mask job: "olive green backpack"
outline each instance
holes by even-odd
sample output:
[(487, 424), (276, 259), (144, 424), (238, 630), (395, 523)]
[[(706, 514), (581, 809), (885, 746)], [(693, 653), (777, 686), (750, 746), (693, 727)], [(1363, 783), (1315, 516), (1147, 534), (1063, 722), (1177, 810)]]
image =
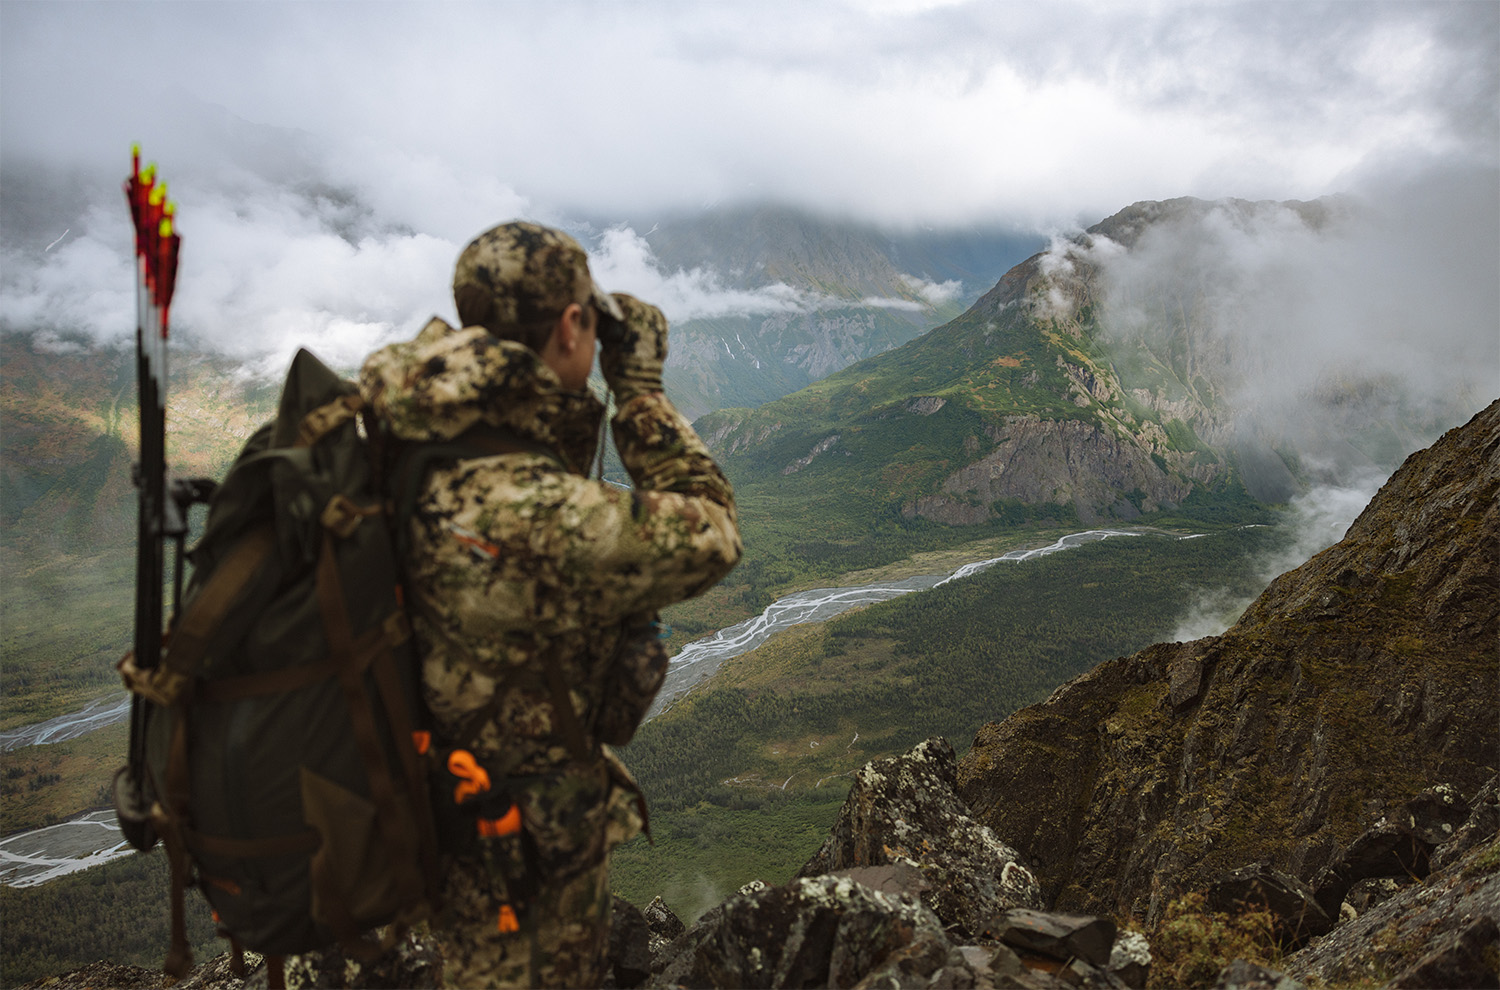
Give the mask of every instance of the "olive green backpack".
[(417, 657), (403, 603), (377, 426), (365, 416), (356, 385), (340, 378), (305, 350), (292, 362), (275, 419), (251, 437), (210, 500), (206, 530), (190, 556), (194, 572), (159, 666), (139, 670), (128, 656), (121, 668), (131, 688), (146, 699), (145, 774), (152, 826), (166, 846), (172, 872), (173, 942), (165, 969), (181, 977), (192, 964), (181, 908), (185, 886), (199, 886), (234, 947), (238, 969), (244, 947), (272, 957), (272, 983), (277, 982), (279, 957), (341, 942), (347, 951), (374, 951), (365, 933), (375, 927), (424, 917), (435, 898), (436, 850), (421, 741), (424, 720)]

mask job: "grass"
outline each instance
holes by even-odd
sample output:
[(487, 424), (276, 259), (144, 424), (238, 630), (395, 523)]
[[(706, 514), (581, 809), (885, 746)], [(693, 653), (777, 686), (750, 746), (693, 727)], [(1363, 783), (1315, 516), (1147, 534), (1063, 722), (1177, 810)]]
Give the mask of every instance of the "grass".
[(134, 558), (132, 548), (107, 548), (94, 553), (61, 553), (41, 559), (7, 547), (0, 575), (0, 598), (3, 602), (3, 630), (0, 634), (0, 653), (4, 658), (0, 681), (0, 729), (9, 729), (75, 711), (97, 698), (122, 686), (115, 665), (131, 644), (134, 606)]
[(116, 770), (125, 763), (129, 732), (128, 723), (122, 722), (70, 741), (26, 747), (0, 755), (0, 835), (34, 829), (69, 819), (85, 811), (111, 807), (110, 786)]

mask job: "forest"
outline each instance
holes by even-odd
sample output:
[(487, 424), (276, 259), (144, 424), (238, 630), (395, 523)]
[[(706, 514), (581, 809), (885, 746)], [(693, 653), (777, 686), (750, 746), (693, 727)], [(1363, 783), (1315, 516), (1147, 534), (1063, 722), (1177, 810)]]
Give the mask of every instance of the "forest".
[(1215, 588), (1243, 602), (1261, 589), (1254, 562), (1285, 537), (1275, 528), (1229, 529), (1189, 541), (1162, 534), (1119, 537), (1020, 564), (1000, 564), (976, 576), (780, 635), (753, 653), (727, 661), (711, 683), (644, 727), (622, 754), (642, 784), (654, 814), (655, 844), (637, 839), (615, 853), (615, 890), (640, 905), (661, 893), (676, 911), (694, 913), (694, 891), (707, 887), (730, 892), (751, 879), (782, 883), (815, 851), (832, 822), (852, 772), (868, 760), (903, 752), (928, 736), (945, 735), (962, 754), (980, 726), (1043, 699), (1058, 685), (1100, 663), (1166, 638), (1205, 592)]
[[(1281, 529), (1222, 528), (1201, 539), (1181, 540), (1162, 533), (1120, 537), (1019, 564), (1000, 564), (974, 577), (781, 634), (754, 652), (727, 662), (712, 682), (645, 726), (622, 754), (642, 784), (651, 807), (654, 845), (642, 836), (615, 851), (612, 886), (617, 894), (641, 906), (659, 893), (680, 916), (691, 919), (751, 879), (784, 883), (821, 845), (847, 792), (850, 774), (869, 760), (902, 752), (928, 735), (944, 735), (963, 753), (979, 725), (1046, 697), (1055, 686), (1092, 666), (1166, 637), (1204, 590), (1221, 588), (1245, 597), (1260, 590), (1255, 561), (1283, 538)], [(6, 986), (102, 959), (156, 966), (167, 946), (165, 870), (158, 854), (131, 857), (35, 888), (0, 888), (6, 944)], [(202, 952), (219, 952), (202, 898), (192, 894), (192, 939)]]

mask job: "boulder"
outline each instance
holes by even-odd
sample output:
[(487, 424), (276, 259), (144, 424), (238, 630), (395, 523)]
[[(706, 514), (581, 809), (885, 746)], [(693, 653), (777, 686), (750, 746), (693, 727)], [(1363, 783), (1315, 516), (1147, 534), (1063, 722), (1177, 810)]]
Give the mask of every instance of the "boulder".
[(1476, 846), (1487, 842), (1500, 832), (1500, 775), (1491, 778), (1469, 803), (1470, 814), (1455, 830), (1452, 836), (1442, 843), (1433, 853), (1432, 862), (1433, 869), (1442, 869), (1461, 858)]
[(1118, 933), (1109, 958), (1108, 970), (1133, 990), (1143, 990), (1147, 985), (1152, 959), (1148, 939), (1143, 933), (1126, 930)]
[(937, 916), (913, 897), (886, 895), (846, 877), (797, 878), (787, 885), (736, 894), (707, 913), (670, 946), (671, 960), (652, 985), (658, 986), (762, 988), (828, 986), (852, 987), (877, 971), (902, 974), (901, 986), (918, 977), (927, 977), (947, 965), (952, 947)]
[(1094, 917), (1070, 915), (1054, 915), (1026, 909), (1014, 909), (1006, 912), (997, 924), (994, 934), (1002, 943), (1064, 962), (1079, 958), (1095, 967), (1107, 967), (1116, 938), (1116, 926), (1112, 921)]
[[(903, 865), (920, 874), (921, 899), (958, 937), (977, 936), (995, 918), (1011, 908), (1041, 908), (1038, 884), (1017, 853), (969, 815), (967, 804), (956, 794), (956, 757), (947, 740), (933, 737), (902, 756), (873, 762), (860, 769), (828, 839), (797, 876), (810, 877), (851, 869)], [(912, 885), (918, 881), (909, 874), (890, 874), (884, 882)]]
[[(1374, 825), (1356, 837), (1340, 855), (1314, 879), (1315, 897), (1325, 913), (1335, 918), (1343, 902), (1353, 895), (1354, 888), (1365, 880), (1391, 878), (1401, 883), (1426, 877), (1432, 867), (1433, 857), (1438, 847), (1451, 842), (1472, 815), (1472, 808), (1451, 785), (1441, 784), (1423, 790), (1379, 819)], [(1364, 893), (1378, 893), (1384, 889), (1382, 885), (1373, 888), (1366, 886)], [(1369, 905), (1367, 896), (1365, 906), (1351, 902), (1356, 911), (1364, 911)]]
[(1338, 915), (1327, 913), (1319, 904), (1311, 887), (1290, 875), (1262, 864), (1256, 864), (1233, 871), (1210, 886), (1207, 893), (1207, 904), (1214, 911), (1232, 914), (1253, 910), (1268, 910), (1273, 917), (1277, 936), (1286, 945), (1301, 945), (1311, 938), (1327, 933), (1333, 926)]
[(1305, 985), (1281, 972), (1237, 958), (1222, 970), (1215, 985), (1215, 990), (1306, 990)]
[(643, 915), (648, 930), (650, 950), (654, 957), (667, 945), (686, 931), (686, 926), (658, 895), (644, 908)]
[(616, 895), (613, 899), (606, 981), (611, 987), (627, 990), (642, 986), (650, 976), (652, 971), (651, 934), (647, 920), (641, 910)]

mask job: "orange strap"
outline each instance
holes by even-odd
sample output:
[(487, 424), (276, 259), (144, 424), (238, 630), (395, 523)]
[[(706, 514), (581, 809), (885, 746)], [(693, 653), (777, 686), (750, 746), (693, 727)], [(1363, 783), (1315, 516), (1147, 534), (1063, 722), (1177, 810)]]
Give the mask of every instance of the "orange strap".
[(450, 755), (448, 762), (448, 770), (462, 781), (454, 790), (454, 800), (457, 805), (470, 797), (489, 790), (491, 783), (488, 773), (467, 750), (455, 750)]
[(521, 815), (518, 806), (512, 804), (509, 810), (501, 817), (497, 819), (487, 819), (481, 818), (477, 820), (478, 833), (481, 838), (496, 838), (518, 833), (522, 826)]

